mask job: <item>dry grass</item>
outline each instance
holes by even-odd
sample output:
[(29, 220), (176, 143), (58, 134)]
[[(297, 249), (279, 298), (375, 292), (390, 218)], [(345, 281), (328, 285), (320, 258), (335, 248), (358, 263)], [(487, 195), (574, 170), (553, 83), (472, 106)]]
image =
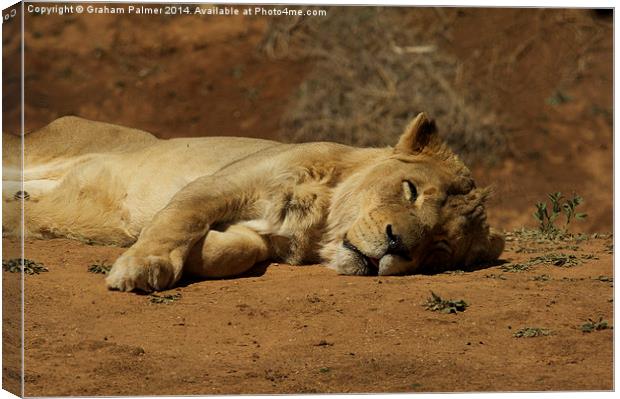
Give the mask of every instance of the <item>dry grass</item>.
[[(370, 7), (340, 7), (328, 9), (328, 17), (294, 18), (274, 19), (261, 46), (262, 51), (270, 57), (306, 58), (314, 62), (314, 67), (300, 87), (283, 120), (280, 134), (282, 140), (296, 142), (328, 140), (363, 146), (378, 146), (393, 145), (409, 119), (422, 110), (436, 118), (442, 135), (457, 153), (468, 161), (493, 160), (506, 149), (505, 137), (497, 119), (473, 93), (465, 93), (457, 88), (460, 66), (456, 59), (443, 52), (436, 44), (436, 40), (446, 34), (447, 16), (439, 9), (413, 9)], [(434, 30), (417, 28), (416, 20), (429, 17), (437, 19)]]

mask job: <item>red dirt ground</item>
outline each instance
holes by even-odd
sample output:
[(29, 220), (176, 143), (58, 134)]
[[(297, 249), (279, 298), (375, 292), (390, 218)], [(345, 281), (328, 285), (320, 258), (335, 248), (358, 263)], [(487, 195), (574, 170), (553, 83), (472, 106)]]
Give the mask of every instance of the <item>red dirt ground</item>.
[[(25, 394), (29, 396), (56, 395), (147, 395), (249, 393), (613, 390), (613, 329), (584, 333), (579, 327), (588, 320), (601, 317), (613, 325), (613, 285), (599, 276), (613, 277), (611, 238), (599, 238), (576, 243), (545, 243), (510, 241), (502, 260), (516, 263), (551, 251), (597, 256), (569, 269), (545, 264), (520, 273), (504, 272), (497, 266), (461, 274), (376, 278), (342, 277), (321, 266), (264, 265), (245, 278), (189, 283), (169, 292), (183, 295), (171, 304), (151, 304), (146, 296), (106, 291), (101, 275), (86, 272), (89, 265), (101, 259), (112, 263), (123, 249), (91, 246), (67, 240), (27, 241), (26, 257), (44, 263), (50, 272), (25, 277)], [(26, 131), (41, 127), (57, 117), (70, 114), (141, 128), (163, 137), (213, 135), (273, 136), (290, 99), (312, 64), (306, 61), (268, 60), (255, 51), (269, 20), (241, 18), (212, 19), (136, 17), (132, 19), (102, 16), (27, 17)], [(574, 231), (609, 232), (612, 228), (612, 22), (587, 10), (552, 11), (468, 9), (457, 11), (437, 46), (462, 61), (462, 85), (478, 92), (504, 117), (513, 153), (493, 166), (473, 166), (479, 185), (493, 184), (497, 191), (488, 215), (493, 226), (509, 230), (525, 225), (534, 228), (533, 205), (552, 190), (583, 195), (588, 219), (574, 227)], [(18, 276), (3, 271), (3, 388), (19, 393)], [(14, 101), (19, 81), (15, 64), (9, 62), (20, 42), (14, 36), (5, 36), (4, 106), (4, 131), (17, 132), (19, 111)], [(462, 314), (443, 314), (425, 310), (423, 305), (431, 290), (445, 298), (463, 299), (471, 305)], [(524, 327), (548, 328), (552, 335), (532, 338), (513, 338), (513, 333)], [(18, 257), (17, 242), (3, 239), (3, 259)], [(571, 99), (553, 106), (545, 101), (559, 89)], [(531, 280), (545, 273), (550, 279)]]
[[(28, 241), (26, 256), (31, 259), (44, 259), (49, 272), (26, 277), (26, 396), (155, 395), (249, 393), (498, 391), (528, 390), (609, 390), (613, 388), (612, 354), (613, 329), (584, 333), (579, 327), (589, 319), (603, 318), (613, 325), (612, 283), (597, 278), (613, 274), (609, 239), (596, 239), (580, 244), (576, 255), (593, 254), (600, 258), (569, 268), (543, 264), (525, 272), (502, 272), (500, 265), (468, 273), (397, 277), (344, 277), (321, 266), (295, 267), (277, 264), (255, 269), (252, 275), (237, 279), (189, 283), (159, 295), (182, 294), (179, 300), (168, 304), (151, 304), (147, 296), (107, 291), (101, 275), (86, 272), (89, 265), (101, 260), (113, 261), (123, 249), (87, 245), (68, 240)], [(460, 314), (444, 314), (425, 310), (424, 303), (432, 291), (447, 299), (464, 299), (470, 306)], [(515, 253), (522, 245), (512, 245), (502, 258), (511, 261), (522, 261), (544, 253), (543, 248), (530, 242), (526, 247), (538, 249), (533, 254)], [(514, 338), (513, 333), (526, 326), (550, 329), (553, 335), (530, 338)], [(532, 281), (532, 277), (548, 274), (548, 281)], [(5, 280), (19, 277), (5, 272)]]

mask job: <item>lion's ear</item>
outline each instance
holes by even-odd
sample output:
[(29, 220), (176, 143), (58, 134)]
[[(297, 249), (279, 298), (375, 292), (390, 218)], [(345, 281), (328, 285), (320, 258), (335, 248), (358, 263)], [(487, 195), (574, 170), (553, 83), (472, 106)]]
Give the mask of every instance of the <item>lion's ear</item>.
[(432, 137), (436, 135), (437, 130), (434, 120), (429, 119), (426, 114), (422, 112), (417, 115), (407, 126), (404, 132), (400, 137), (398, 142), (394, 148), (395, 152), (410, 154), (415, 154), (421, 152), (429, 143)]

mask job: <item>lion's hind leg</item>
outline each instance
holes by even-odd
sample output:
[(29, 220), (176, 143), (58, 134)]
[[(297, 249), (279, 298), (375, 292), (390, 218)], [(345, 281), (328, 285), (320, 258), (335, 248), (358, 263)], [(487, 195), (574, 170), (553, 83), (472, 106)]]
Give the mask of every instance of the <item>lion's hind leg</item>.
[[(38, 183), (40, 187), (34, 185), (32, 181), (23, 183), (29, 189), (19, 193), (21, 198), (3, 198), (3, 236), (16, 236), (20, 231), (21, 206), (23, 201), (24, 236), (31, 238), (69, 238), (92, 243), (125, 246), (135, 242), (139, 231), (132, 231), (129, 212), (124, 205), (126, 190), (123, 181), (115, 176), (109, 169), (96, 163), (89, 163), (73, 170), (47, 190), (48, 185)], [(12, 187), (4, 181), (3, 189)]]
[(191, 251), (183, 271), (194, 276), (206, 278), (220, 278), (236, 276), (243, 273), (259, 262), (267, 260), (271, 255), (267, 239), (248, 227), (240, 225), (230, 225), (222, 231), (210, 230), (204, 239), (197, 242)]

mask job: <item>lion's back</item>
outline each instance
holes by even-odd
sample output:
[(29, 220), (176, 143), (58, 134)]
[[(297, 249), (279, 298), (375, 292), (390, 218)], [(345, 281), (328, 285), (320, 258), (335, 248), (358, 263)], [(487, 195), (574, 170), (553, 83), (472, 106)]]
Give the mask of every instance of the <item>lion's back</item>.
[(37, 163), (94, 153), (125, 151), (149, 146), (158, 141), (156, 137), (150, 133), (144, 131), (102, 122), (89, 120), (73, 116), (66, 116), (57, 119), (39, 130), (26, 134), (24, 144), (25, 162)]

